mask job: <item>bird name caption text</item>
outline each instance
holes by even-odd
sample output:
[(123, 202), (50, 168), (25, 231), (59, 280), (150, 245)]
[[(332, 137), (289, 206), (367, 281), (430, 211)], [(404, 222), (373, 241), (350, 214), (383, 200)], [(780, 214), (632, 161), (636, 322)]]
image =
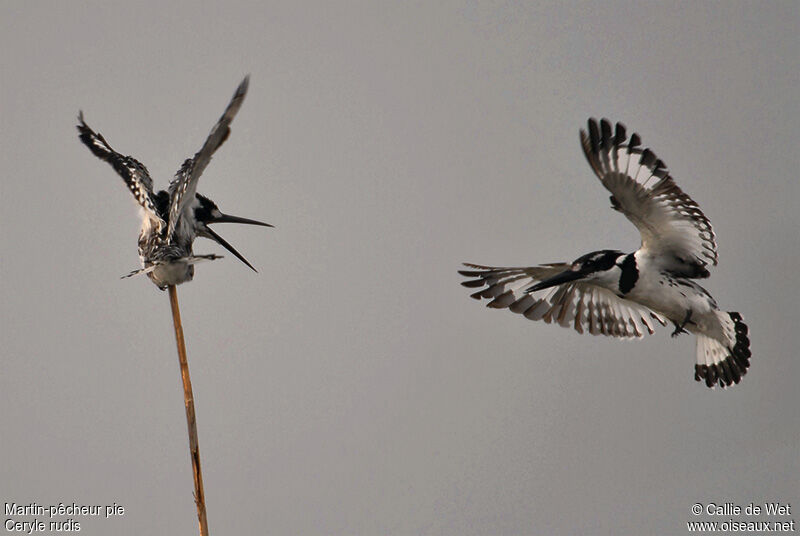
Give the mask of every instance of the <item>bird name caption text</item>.
[(56, 504), (45, 505), (34, 502), (23, 504), (12, 502), (5, 502), (5, 517), (3, 526), (6, 532), (25, 534), (52, 532), (77, 532), (81, 531), (82, 518), (102, 518), (107, 519), (125, 516), (125, 507), (115, 502), (109, 505), (88, 505), (60, 502)]
[[(788, 503), (776, 502), (751, 503), (743, 505), (728, 501), (710, 502), (705, 503), (697, 502), (691, 506), (690, 511), (693, 516), (706, 516), (711, 518), (707, 521), (687, 521), (687, 528), (689, 532), (796, 532), (795, 521), (792, 517), (792, 505)], [(733, 518), (743, 516), (751, 519), (737, 520)]]

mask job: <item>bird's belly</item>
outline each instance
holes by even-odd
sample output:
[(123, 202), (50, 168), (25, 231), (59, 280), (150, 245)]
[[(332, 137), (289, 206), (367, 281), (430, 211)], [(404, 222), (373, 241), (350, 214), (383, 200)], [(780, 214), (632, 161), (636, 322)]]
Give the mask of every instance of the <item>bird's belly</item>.
[(158, 287), (163, 289), (169, 285), (177, 285), (192, 280), (194, 272), (194, 266), (185, 261), (177, 260), (160, 264), (148, 274), (150, 278)]
[(632, 291), (625, 298), (638, 302), (665, 316), (670, 320), (679, 324), (683, 322), (688, 312), (692, 311), (692, 317), (698, 319), (717, 309), (713, 299), (703, 288), (689, 280), (677, 278), (668, 274), (656, 273), (649, 276), (641, 277)]

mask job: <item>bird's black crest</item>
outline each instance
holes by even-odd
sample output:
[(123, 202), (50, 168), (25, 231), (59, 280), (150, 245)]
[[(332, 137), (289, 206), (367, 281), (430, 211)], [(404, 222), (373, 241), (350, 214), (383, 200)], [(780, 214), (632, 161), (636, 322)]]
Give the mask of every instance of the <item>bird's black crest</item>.
[(591, 272), (606, 270), (610, 269), (614, 265), (616, 261), (623, 253), (617, 250), (600, 250), (581, 256), (573, 262), (573, 265), (579, 265), (582, 271)]
[(206, 197), (200, 194), (196, 194), (196, 198), (200, 202), (195, 210), (195, 218), (200, 221), (207, 222), (212, 218), (211, 213), (214, 209), (218, 209), (217, 205), (213, 201)]

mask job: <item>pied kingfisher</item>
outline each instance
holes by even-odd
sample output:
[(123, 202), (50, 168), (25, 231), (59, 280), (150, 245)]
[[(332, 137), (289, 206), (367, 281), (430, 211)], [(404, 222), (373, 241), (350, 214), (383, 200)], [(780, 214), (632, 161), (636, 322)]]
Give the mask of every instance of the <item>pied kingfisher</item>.
[(92, 130), (84, 121), (82, 112), (79, 113), (79, 138), (97, 157), (108, 162), (123, 179), (139, 205), (142, 223), (138, 241), (138, 250), (143, 269), (134, 271), (124, 277), (145, 273), (163, 291), (170, 285), (176, 285), (193, 279), (195, 263), (205, 260), (213, 260), (222, 257), (215, 255), (194, 255), (192, 249), (193, 240), (198, 236), (214, 240), (255, 271), (252, 265), (226, 241), (210, 228), (208, 224), (229, 222), (273, 227), (268, 223), (223, 214), (214, 202), (196, 192), (197, 181), (214, 153), (230, 135), (230, 124), (241, 106), (248, 88), (249, 76), (243, 79), (221, 117), (212, 129), (201, 149), (192, 158), (186, 159), (165, 191), (153, 192), (152, 180), (145, 166), (130, 156), (124, 156), (112, 149), (101, 134)]
[[(470, 296), (476, 299), (490, 299), (487, 307), (508, 309), (529, 319), (551, 322), (583, 332), (623, 338), (643, 337), (643, 329), (652, 334), (655, 320), (664, 325), (670, 320), (675, 326), (673, 337), (686, 330), (696, 335), (695, 379), (713, 388), (717, 383), (723, 388), (739, 382), (748, 369), (750, 356), (748, 330), (739, 313), (721, 311), (708, 292), (691, 279), (709, 277), (707, 266), (718, 264), (717, 248), (711, 224), (695, 202), (676, 185), (663, 162), (649, 149), (640, 147), (640, 137), (635, 133), (628, 138), (623, 124), (617, 123), (613, 130), (609, 121), (589, 119), (588, 132), (581, 130), (580, 139), (585, 156), (604, 187), (610, 191), (612, 208), (624, 214), (641, 232), (641, 248), (628, 255), (616, 250), (602, 250), (583, 255), (570, 264), (556, 263), (530, 267), (492, 267), (464, 263), (473, 269), (458, 272), (471, 279), (461, 285), (482, 288)], [(534, 292), (551, 289), (540, 297), (533, 297)]]

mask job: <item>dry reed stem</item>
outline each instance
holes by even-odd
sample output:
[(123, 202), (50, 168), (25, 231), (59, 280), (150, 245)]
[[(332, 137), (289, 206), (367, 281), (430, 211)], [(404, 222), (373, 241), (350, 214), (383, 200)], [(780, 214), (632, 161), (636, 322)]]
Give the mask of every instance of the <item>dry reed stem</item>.
[(169, 285), (168, 289), (172, 313), (183, 387), (189, 439), (190, 451), (193, 471), (195, 492), (194, 493), (198, 516), (200, 535), (205, 536), (209, 535), (207, 522), (200, 460), (197, 429), (192, 387), (189, 372), (176, 289), (175, 285)]

